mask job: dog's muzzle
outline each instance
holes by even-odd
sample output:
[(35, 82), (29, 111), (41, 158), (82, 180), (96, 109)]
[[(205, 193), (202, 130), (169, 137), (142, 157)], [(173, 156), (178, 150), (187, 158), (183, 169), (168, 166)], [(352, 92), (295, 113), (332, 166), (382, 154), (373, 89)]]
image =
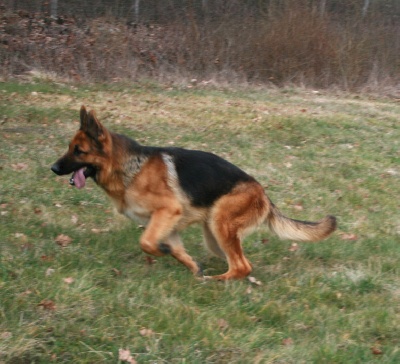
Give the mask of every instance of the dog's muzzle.
[(61, 170), (58, 164), (56, 163), (52, 165), (51, 168), (51, 169), (55, 174), (60, 175), (62, 174)]

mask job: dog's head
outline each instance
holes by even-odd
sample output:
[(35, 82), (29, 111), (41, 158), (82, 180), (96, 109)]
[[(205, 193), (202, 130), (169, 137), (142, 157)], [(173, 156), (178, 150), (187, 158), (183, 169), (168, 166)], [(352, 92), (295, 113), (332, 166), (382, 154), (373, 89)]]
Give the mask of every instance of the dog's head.
[(70, 184), (74, 185), (78, 188), (84, 188), (87, 177), (91, 177), (95, 179), (102, 166), (103, 162), (107, 155), (108, 140), (110, 139), (109, 132), (104, 128), (95, 115), (94, 111), (87, 112), (83, 105), (80, 111), (80, 128), (71, 140), (67, 153), (65, 154), (52, 165), (51, 170), (58, 175), (64, 175), (72, 173)]

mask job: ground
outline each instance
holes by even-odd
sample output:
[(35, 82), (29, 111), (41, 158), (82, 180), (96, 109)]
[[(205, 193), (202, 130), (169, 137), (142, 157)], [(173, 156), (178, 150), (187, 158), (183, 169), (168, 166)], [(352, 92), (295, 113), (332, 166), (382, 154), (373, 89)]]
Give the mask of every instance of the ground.
[[(73, 85), (56, 80), (32, 79), (25, 83), (6, 82), (0, 83), (0, 179), (0, 363), (92, 363), (96, 362), (187, 363), (399, 363), (400, 311), (398, 303), (400, 295), (400, 204), (400, 153), (399, 102), (389, 98), (299, 89), (221, 89), (199, 85), (180, 89), (151, 84)], [(81, 191), (69, 186), (67, 177), (56, 177), (49, 167), (67, 148), (68, 141), (78, 127), (79, 109), (82, 104), (95, 109), (100, 120), (112, 130), (127, 134), (145, 145), (174, 145), (214, 152), (236, 164), (259, 180), (272, 200), (289, 217), (314, 221), (329, 213), (338, 216), (339, 229), (331, 238), (316, 244), (280, 241), (263, 227), (245, 240), (245, 251), (254, 268), (251, 280), (222, 283), (197, 280), (172, 258), (147, 258), (140, 250), (138, 243), (141, 227), (116, 214), (102, 191), (91, 182)], [(206, 274), (223, 273), (226, 263), (210, 256), (201, 243), (201, 229), (192, 226), (182, 235), (188, 250), (204, 267)]]

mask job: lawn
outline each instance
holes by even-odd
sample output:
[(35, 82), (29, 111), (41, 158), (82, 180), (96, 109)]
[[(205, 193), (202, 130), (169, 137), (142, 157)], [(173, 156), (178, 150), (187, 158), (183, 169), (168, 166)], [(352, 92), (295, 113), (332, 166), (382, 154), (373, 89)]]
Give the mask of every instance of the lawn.
[[(135, 85), (75, 85), (39, 80), (24, 83), (0, 82), (0, 363), (367, 363), (400, 363), (400, 104), (398, 100), (362, 95), (293, 89), (263, 89), (173, 88), (149, 84)], [(222, 283), (195, 279), (185, 267), (168, 257), (153, 259), (142, 253), (137, 242), (143, 228), (116, 214), (103, 192), (91, 180), (82, 191), (68, 185), (69, 176), (59, 177), (50, 172), (50, 165), (66, 151), (69, 140), (78, 127), (79, 109), (82, 104), (95, 109), (100, 120), (112, 130), (129, 135), (141, 143), (156, 146), (174, 145), (214, 152), (236, 164), (259, 180), (272, 200), (285, 215), (298, 219), (316, 220), (329, 213), (338, 217), (339, 228), (329, 239), (316, 244), (281, 241), (263, 227), (245, 240), (245, 253), (254, 266), (253, 279)], [(201, 263), (207, 275), (223, 273), (227, 263), (210, 255), (203, 246), (200, 227), (193, 226), (182, 233), (188, 251)]]

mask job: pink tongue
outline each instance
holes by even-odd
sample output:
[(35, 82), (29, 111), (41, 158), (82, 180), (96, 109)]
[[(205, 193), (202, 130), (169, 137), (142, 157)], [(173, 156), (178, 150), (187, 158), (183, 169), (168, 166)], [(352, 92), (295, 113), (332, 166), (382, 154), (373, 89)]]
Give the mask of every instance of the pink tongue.
[(81, 168), (73, 174), (74, 185), (79, 189), (83, 188), (85, 185), (86, 179), (84, 175), (84, 172), (85, 168)]

